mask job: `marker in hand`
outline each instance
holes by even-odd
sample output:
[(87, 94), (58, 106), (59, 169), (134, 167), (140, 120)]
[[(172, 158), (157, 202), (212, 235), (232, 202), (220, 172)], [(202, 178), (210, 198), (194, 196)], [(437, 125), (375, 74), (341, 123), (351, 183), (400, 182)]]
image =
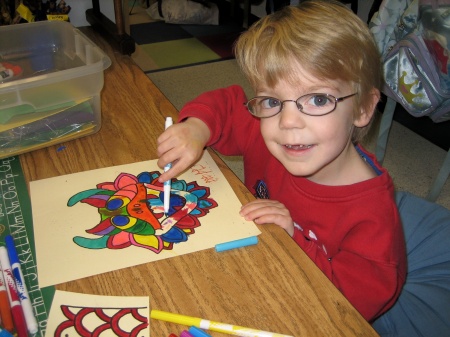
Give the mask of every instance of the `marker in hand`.
[[(171, 181), (170, 179), (165, 182), (164, 183), (164, 212), (167, 217), (167, 213), (168, 214), (170, 206), (170, 197), (171, 185)], [(173, 124), (173, 121), (171, 117), (167, 117), (165, 123), (165, 130)], [(171, 163), (168, 163), (164, 168), (164, 172), (167, 172), (171, 167)]]

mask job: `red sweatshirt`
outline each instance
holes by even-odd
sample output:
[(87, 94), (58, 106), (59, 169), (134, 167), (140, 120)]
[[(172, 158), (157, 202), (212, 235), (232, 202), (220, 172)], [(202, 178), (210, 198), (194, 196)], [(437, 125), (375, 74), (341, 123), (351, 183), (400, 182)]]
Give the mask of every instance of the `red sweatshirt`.
[(392, 306), (398, 297), (406, 278), (406, 252), (403, 232), (394, 197), (394, 188), (392, 180), (387, 171), (378, 164), (374, 156), (359, 147), (360, 154), (372, 164), (378, 176), (369, 180), (345, 186), (327, 186), (314, 183), (305, 178), (294, 176), (288, 172), (276, 158), (272, 156), (266, 147), (260, 132), (259, 119), (252, 116), (244, 105), (247, 100), (241, 86), (233, 86), (205, 93), (187, 104), (180, 112), (180, 120), (193, 116), (201, 119), (207, 124), (212, 134), (208, 145), (224, 155), (243, 155), (246, 185), (256, 196), (258, 191), (266, 193), (265, 197), (281, 202), (288, 208), (295, 224), (295, 230), (293, 238), (304, 251), (367, 320), (371, 321), (383, 313)]

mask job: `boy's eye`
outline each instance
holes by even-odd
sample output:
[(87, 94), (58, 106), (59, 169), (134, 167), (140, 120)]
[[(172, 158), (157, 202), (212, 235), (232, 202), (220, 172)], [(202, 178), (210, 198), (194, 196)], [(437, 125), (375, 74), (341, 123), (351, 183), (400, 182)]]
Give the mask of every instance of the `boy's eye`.
[(275, 98), (268, 97), (268, 98), (263, 99), (260, 104), (261, 104), (261, 107), (265, 109), (270, 109), (275, 107), (279, 107), (281, 104), (280, 100), (279, 100)]
[(313, 95), (315, 96), (311, 96), (307, 101), (307, 104), (318, 107), (323, 107), (332, 102), (330, 100), (326, 95)]

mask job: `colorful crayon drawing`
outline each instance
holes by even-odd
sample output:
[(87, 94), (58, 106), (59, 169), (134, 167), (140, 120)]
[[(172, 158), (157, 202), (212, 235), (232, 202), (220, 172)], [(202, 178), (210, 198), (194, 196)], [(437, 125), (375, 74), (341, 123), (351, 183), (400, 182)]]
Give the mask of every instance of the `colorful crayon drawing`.
[(163, 185), (158, 182), (159, 172), (142, 172), (136, 176), (129, 173), (120, 173), (113, 182), (105, 182), (97, 184), (96, 188), (83, 191), (72, 196), (67, 204), (70, 208), (79, 202), (85, 203), (97, 208), (100, 215), (100, 222), (91, 229), (86, 230), (87, 233), (99, 236), (99, 238), (89, 238), (78, 236), (73, 238), (74, 242), (81, 247), (92, 249), (122, 249), (132, 245), (148, 249), (158, 254), (163, 250), (172, 250), (174, 244), (187, 241), (189, 235), (195, 234), (195, 229), (201, 225), (198, 218), (207, 214), (209, 210), (218, 206), (217, 202), (210, 198), (210, 188), (200, 186), (195, 182), (187, 183), (183, 180), (173, 179), (170, 200), (170, 207), (167, 217), (164, 213), (163, 203), (164, 197)]
[[(100, 336), (102, 334), (106, 334), (108, 330), (116, 336), (123, 337), (138, 337), (140, 332), (148, 326), (148, 319), (139, 313), (139, 308), (110, 308), (76, 307), (61, 304), (60, 308), (62, 313), (67, 319), (59, 324), (54, 333), (54, 337), (59, 337), (74, 336), (74, 332), (77, 336), (84, 337)], [(123, 328), (125, 319), (129, 323), (134, 321), (134, 324), (128, 324), (131, 328), (127, 330)]]
[(260, 231), (254, 223), (241, 217), (239, 213), (241, 203), (212, 157), (206, 150), (204, 156), (191, 168), (172, 181), (169, 213), (164, 215), (164, 186), (157, 181), (161, 171), (156, 160), (145, 161), (58, 176), (30, 182), (30, 193), (32, 209), (39, 287), (44, 287), (120, 269), (179, 256), (213, 248), (218, 244), (258, 235)]

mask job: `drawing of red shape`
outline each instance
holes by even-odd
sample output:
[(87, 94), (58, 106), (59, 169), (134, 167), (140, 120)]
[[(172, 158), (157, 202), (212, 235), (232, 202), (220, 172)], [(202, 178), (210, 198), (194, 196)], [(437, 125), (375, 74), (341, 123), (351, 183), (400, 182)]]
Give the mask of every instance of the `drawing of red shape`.
[(55, 331), (54, 337), (78, 336), (83, 337), (99, 337), (106, 332), (111, 336), (126, 337), (130, 336), (134, 337), (138, 337), (140, 332), (148, 327), (148, 319), (139, 313), (139, 309), (147, 309), (145, 308), (101, 308), (81, 307), (61, 305), (61, 312), (67, 319), (59, 324)]

